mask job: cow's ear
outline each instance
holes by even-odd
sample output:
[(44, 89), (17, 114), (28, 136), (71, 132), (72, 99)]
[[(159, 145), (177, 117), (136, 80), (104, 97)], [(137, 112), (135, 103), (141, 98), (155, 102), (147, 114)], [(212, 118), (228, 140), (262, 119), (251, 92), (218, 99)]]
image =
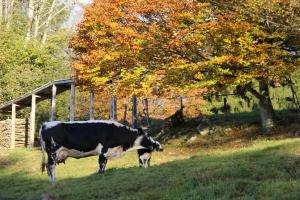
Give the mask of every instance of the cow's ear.
[(138, 128), (138, 134), (139, 136), (144, 135), (144, 132), (142, 128)]

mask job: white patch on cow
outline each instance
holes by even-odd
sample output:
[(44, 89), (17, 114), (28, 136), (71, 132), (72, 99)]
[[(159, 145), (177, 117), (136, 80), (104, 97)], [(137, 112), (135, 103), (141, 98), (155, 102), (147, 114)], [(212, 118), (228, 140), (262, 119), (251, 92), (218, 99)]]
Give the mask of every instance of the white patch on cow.
[(67, 124), (91, 124), (93, 123), (112, 124), (117, 127), (124, 127), (129, 130), (137, 132), (137, 129), (134, 129), (130, 127), (124, 125), (116, 121), (112, 120), (89, 120), (87, 121), (72, 121), (66, 122), (58, 121), (46, 122), (44, 123), (45, 127), (45, 129), (49, 129), (54, 127), (62, 123)]
[(142, 161), (142, 165), (146, 168), (149, 167), (149, 160), (151, 157), (151, 153), (144, 153), (143, 155), (139, 156), (140, 160)]
[(142, 155), (138, 157), (142, 160), (144, 160), (142, 159), (149, 160), (151, 157), (151, 153), (145, 153)]
[(77, 159), (91, 156), (95, 156), (100, 154), (103, 147), (101, 143), (99, 143), (95, 149), (87, 152), (84, 152), (73, 149), (69, 149), (63, 146), (59, 148), (56, 152), (56, 162), (58, 163), (65, 162), (65, 160), (69, 157), (75, 158)]
[(65, 147), (61, 147), (55, 152), (56, 154), (56, 163), (60, 163), (65, 161), (69, 156), (69, 154), (68, 149), (64, 148)]
[(46, 122), (44, 123), (45, 127), (45, 129), (49, 129), (54, 127), (63, 122), (57, 121), (52, 121), (50, 122)]
[(156, 145), (158, 146), (157, 149), (159, 150), (163, 149), (162, 148), (161, 144), (157, 141), (155, 141)]
[(156, 141), (151, 137), (149, 137), (149, 138), (152, 143), (156, 143)]
[(116, 121), (110, 120), (89, 120), (87, 121), (76, 121), (64, 122), (62, 123), (69, 124), (83, 124), (98, 123), (109, 124), (113, 124), (118, 127), (124, 127), (126, 126)]
[(141, 146), (141, 141), (142, 141), (144, 136), (142, 135), (140, 136), (139, 136), (135, 139), (133, 147), (140, 146)]
[(108, 150), (104, 155), (107, 159), (111, 160), (116, 159), (122, 157), (125, 153), (125, 151), (123, 151), (123, 147), (122, 146), (118, 146), (113, 148), (108, 148)]
[(108, 151), (103, 155), (109, 160), (113, 160), (121, 157), (124, 156), (125, 153), (133, 150), (141, 149), (145, 149), (145, 147), (140, 146), (140, 142), (139, 144), (138, 141), (137, 142), (134, 146), (130, 148), (125, 151), (124, 151), (122, 146), (112, 147), (114, 148), (108, 148)]
[(146, 137), (142, 135), (140, 136), (138, 136), (135, 140), (133, 144), (133, 146), (126, 150), (126, 152), (140, 149), (146, 149), (146, 147), (143, 147), (141, 144), (141, 143), (143, 139), (143, 137)]
[(103, 146), (101, 143), (99, 143), (96, 148), (95, 150), (98, 154), (102, 154), (101, 153)]

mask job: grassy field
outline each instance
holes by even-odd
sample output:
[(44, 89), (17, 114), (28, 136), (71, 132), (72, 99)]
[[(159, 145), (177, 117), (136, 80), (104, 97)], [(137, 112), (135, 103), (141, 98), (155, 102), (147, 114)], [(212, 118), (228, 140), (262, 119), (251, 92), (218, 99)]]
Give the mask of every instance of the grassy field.
[(139, 169), (137, 162), (137, 156), (135, 152), (130, 153), (118, 160), (109, 161), (106, 173), (102, 175), (96, 174), (97, 166), (97, 157), (92, 157), (78, 160), (72, 159), (67, 160), (66, 165), (62, 164), (57, 167), (57, 182), (53, 184), (48, 182), (46, 174), (41, 174), (40, 169), (41, 153), (37, 150), (18, 149), (14, 150), (0, 150), (0, 199), (43, 199), (52, 200), (67, 199), (71, 200), (82, 199), (106, 199), (110, 200), (115, 199), (141, 200), (152, 199), (168, 199), (172, 200), (201, 199), (300, 199), (300, 139), (295, 138), (285, 139), (268, 139), (257, 139), (246, 144), (241, 143), (233, 147), (225, 146), (210, 148), (188, 147), (181, 143), (165, 145), (165, 152), (153, 154), (152, 167), (147, 169)]

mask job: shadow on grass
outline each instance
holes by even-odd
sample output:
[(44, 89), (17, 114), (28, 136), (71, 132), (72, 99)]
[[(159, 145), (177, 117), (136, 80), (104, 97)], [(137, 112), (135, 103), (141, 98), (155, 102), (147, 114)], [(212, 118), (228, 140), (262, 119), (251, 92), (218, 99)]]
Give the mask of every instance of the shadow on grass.
[(0, 170), (2, 170), (6, 168), (8, 168), (16, 164), (20, 159), (18, 158), (6, 156), (5, 157), (0, 159)]
[(185, 124), (182, 126), (169, 129), (163, 133), (156, 135), (156, 138), (163, 143), (167, 143), (171, 139), (180, 139), (184, 142), (180, 145), (189, 148), (211, 148), (223, 146), (248, 146), (255, 140), (259, 138), (272, 139), (281, 139), (294, 137), (296, 132), (299, 131), (300, 127), (299, 123), (300, 121), (298, 112), (293, 112), (289, 110), (281, 110), (276, 112), (276, 116), (281, 119), (269, 134), (265, 134), (260, 125), (260, 117), (258, 111), (239, 113), (234, 113), (210, 115), (206, 115), (196, 118), (187, 119)]
[(295, 199), (299, 198), (300, 192), (300, 156), (296, 153), (297, 149), (300, 144), (299, 140), (285, 143), (280, 143), (263, 147), (250, 148), (235, 152), (206, 155), (197, 155), (185, 160), (179, 160), (153, 166), (147, 169), (141, 169), (137, 167), (114, 169), (108, 169), (104, 175), (94, 174), (86, 177), (62, 179), (58, 176), (58, 181), (54, 184), (48, 183), (45, 176), (28, 177), (28, 174), (21, 172), (10, 175), (2, 175), (0, 183), (0, 199), (41, 199), (41, 196), (48, 200), (70, 199), (74, 200), (78, 199), (110, 199), (126, 199), (130, 200), (139, 199), (170, 199), (174, 200), (185, 199)]

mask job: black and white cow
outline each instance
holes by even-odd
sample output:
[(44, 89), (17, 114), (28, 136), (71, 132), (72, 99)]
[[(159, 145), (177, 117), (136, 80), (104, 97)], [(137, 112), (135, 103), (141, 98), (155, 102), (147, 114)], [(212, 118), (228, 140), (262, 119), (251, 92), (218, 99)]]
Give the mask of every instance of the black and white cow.
[[(42, 172), (47, 169), (48, 176), (50, 181), (55, 181), (55, 165), (64, 162), (68, 157), (79, 158), (98, 155), (99, 157), (99, 173), (104, 173), (107, 160), (121, 157), (127, 151), (138, 149), (146, 149), (152, 152), (153, 150), (162, 151), (160, 143), (147, 136), (147, 134), (141, 129), (133, 129), (114, 121), (104, 120), (93, 121), (85, 121), (63, 122), (57, 121), (44, 123), (40, 129), (40, 134), (41, 146), (43, 154), (42, 168)], [(46, 162), (45, 155), (45, 150), (48, 156), (48, 162)]]
[(147, 149), (138, 149), (137, 152), (138, 156), (139, 166), (142, 167), (146, 168), (150, 167), (150, 162), (153, 150)]
[(154, 149), (142, 148), (137, 150), (138, 158), (139, 162), (139, 166), (142, 167), (146, 168), (150, 167), (150, 162), (152, 154), (152, 153), (154, 150), (159, 151), (163, 151), (163, 149), (160, 144), (160, 143), (157, 142), (158, 147)]

